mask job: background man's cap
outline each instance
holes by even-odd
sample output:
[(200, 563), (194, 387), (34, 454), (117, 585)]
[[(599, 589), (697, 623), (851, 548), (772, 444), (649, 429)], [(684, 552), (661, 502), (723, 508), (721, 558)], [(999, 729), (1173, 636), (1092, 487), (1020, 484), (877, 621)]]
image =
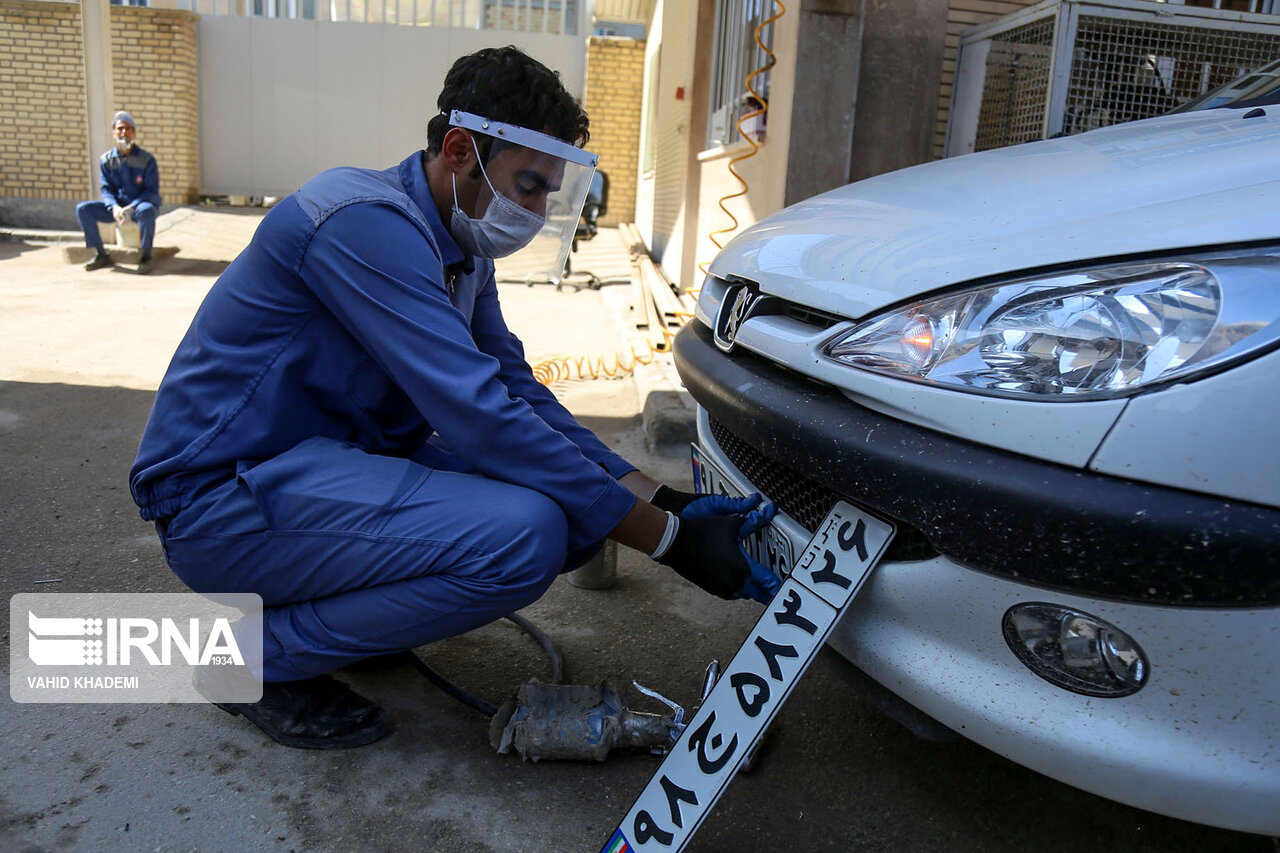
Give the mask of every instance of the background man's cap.
[(115, 123), (119, 121), (126, 121), (136, 132), (136, 125), (131, 115), (125, 111), (119, 111), (113, 116), (112, 125), (114, 128)]

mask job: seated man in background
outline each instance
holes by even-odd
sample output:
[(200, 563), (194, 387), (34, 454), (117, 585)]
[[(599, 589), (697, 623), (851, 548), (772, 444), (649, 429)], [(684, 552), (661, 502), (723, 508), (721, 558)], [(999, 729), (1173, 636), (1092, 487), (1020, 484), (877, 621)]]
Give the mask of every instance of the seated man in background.
[(105, 250), (97, 224), (115, 222), (118, 227), (133, 221), (139, 226), (141, 255), (137, 271), (142, 274), (150, 273), (153, 265), (151, 254), (155, 230), (155, 220), (160, 204), (158, 168), (154, 156), (135, 144), (136, 126), (129, 112), (120, 111), (114, 115), (112, 130), (116, 145), (100, 157), (101, 200), (81, 202), (77, 207), (77, 218), (84, 232), (87, 246), (96, 250), (96, 256), (85, 265), (91, 271), (115, 265)]

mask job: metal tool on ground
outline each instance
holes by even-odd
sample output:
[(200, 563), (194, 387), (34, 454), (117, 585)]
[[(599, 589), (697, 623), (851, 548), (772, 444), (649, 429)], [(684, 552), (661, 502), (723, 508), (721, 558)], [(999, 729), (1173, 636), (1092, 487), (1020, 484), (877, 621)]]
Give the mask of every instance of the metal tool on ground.
[(607, 681), (594, 686), (544, 684), (531, 680), (520, 687), (518, 693), (500, 707), (490, 723), (490, 743), (500, 753), (516, 752), (525, 760), (566, 760), (603, 761), (613, 749), (641, 749), (664, 755), (673, 746), (684, 728), (684, 709), (666, 698), (633, 682), (635, 688), (672, 708), (672, 715), (646, 713), (631, 710), (615, 687)]
[(886, 550), (894, 534), (893, 525), (840, 500), (819, 527), (797, 563), (679, 739), (601, 851), (605, 853), (628, 851), (683, 851), (758, 742)]
[[(415, 653), (407, 653), (410, 663), (428, 680), (454, 698), (490, 717), (490, 741), (500, 753), (516, 752), (529, 761), (552, 760), (602, 761), (615, 749), (639, 749), (665, 756), (683, 732), (687, 715), (685, 709), (658, 692), (633, 681), (632, 686), (641, 693), (669, 707), (671, 714), (657, 714), (632, 710), (615, 687), (607, 681), (591, 686), (560, 684), (563, 662), (556, 646), (540, 629), (516, 613), (506, 617), (539, 642), (547, 653), (551, 667), (550, 682), (528, 681), (500, 707), (461, 689), (435, 671)], [(719, 660), (712, 660), (705, 674), (698, 707), (708, 697), (719, 673)]]

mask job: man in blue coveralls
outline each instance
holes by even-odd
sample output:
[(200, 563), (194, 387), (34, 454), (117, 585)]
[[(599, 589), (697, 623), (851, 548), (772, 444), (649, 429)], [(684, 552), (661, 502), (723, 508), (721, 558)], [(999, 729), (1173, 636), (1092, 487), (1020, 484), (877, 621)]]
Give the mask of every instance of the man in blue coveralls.
[(384, 711), (325, 674), (365, 658), (409, 649), (492, 622), (538, 599), (561, 571), (583, 564), (608, 538), (643, 551), (717, 596), (769, 598), (778, 581), (741, 548), (741, 538), (769, 521), (772, 505), (691, 495), (658, 484), (605, 446), (536, 381), (500, 311), (492, 260), (522, 248), (562, 210), (575, 222), (595, 164), (587, 151), (588, 119), (552, 71), (511, 46), (461, 57), (448, 73), (427, 133), (427, 147), (386, 172), (341, 167), (321, 174), (272, 208), (249, 245), (213, 285), (162, 381), (131, 475), (131, 490), (144, 519), (155, 520), (172, 571), (197, 592), (252, 592), (263, 597), (263, 699), (254, 703), (217, 702), (224, 710), (243, 715), (280, 743), (305, 748), (342, 748), (372, 742), (390, 730)]
[(115, 265), (105, 248), (97, 224), (114, 222), (120, 227), (132, 220), (138, 224), (140, 235), (140, 260), (136, 271), (146, 275), (154, 268), (151, 255), (155, 229), (155, 220), (160, 204), (158, 167), (154, 156), (135, 144), (136, 124), (128, 112), (121, 111), (114, 114), (112, 130), (116, 145), (100, 157), (100, 201), (84, 201), (77, 206), (77, 218), (84, 232), (87, 246), (96, 250), (95, 257), (86, 264), (86, 270), (91, 271)]

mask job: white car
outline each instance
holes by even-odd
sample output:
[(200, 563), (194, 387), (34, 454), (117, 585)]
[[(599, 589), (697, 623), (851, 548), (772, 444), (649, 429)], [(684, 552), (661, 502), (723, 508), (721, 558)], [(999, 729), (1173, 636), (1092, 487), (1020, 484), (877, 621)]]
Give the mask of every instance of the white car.
[(1118, 802), (1209, 825), (1280, 836), (1280, 109), (1274, 85), (1236, 105), (1193, 111), (918, 166), (836, 189), (771, 216), (737, 237), (712, 263), (692, 322), (675, 342), (678, 371), (699, 406), (695, 465), (703, 490), (765, 494), (781, 511), (754, 547), (784, 577), (831, 506), (841, 498), (896, 525), (896, 537), (830, 642), (895, 698), (893, 702), (1038, 772)]

